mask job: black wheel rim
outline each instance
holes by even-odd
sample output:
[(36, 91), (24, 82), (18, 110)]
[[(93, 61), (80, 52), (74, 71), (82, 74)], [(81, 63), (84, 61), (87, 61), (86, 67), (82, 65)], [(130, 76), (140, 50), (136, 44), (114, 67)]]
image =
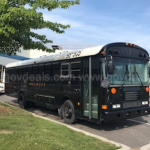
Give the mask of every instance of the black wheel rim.
[(67, 103), (64, 108), (64, 114), (67, 119), (70, 119), (72, 116), (72, 111), (73, 111), (71, 106)]

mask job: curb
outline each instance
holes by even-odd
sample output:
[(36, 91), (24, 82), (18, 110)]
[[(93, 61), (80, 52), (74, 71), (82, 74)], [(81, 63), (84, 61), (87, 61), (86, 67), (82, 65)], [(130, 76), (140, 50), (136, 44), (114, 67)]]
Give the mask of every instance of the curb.
[[(35, 117), (50, 121), (56, 123), (67, 127), (73, 130), (84, 134), (98, 139), (104, 142), (116, 145), (117, 147), (121, 147), (121, 148), (117, 150), (130, 150), (131, 148), (123, 144), (119, 143), (109, 140), (106, 138), (93, 134), (86, 131), (84, 131), (80, 129), (78, 129), (67, 124), (62, 123), (52, 119), (37, 115), (33, 113), (26, 111), (31, 114)], [(0, 102), (7, 105), (11, 107), (17, 107), (4, 102)], [(149, 150), (147, 149), (144, 148), (145, 147), (148, 148), (150, 146), (149, 144), (148, 147), (145, 146), (143, 147), (144, 149), (140, 149), (143, 150)]]
[(84, 134), (89, 136), (94, 137), (101, 140), (101, 141), (116, 145), (117, 147), (121, 147), (121, 148), (117, 150), (130, 150), (130, 147), (127, 146), (123, 144), (112, 141), (100, 136), (87, 132), (76, 128), (71, 126), (57, 121), (52, 119), (40, 116), (33, 113), (30, 113), (34, 116), (45, 120), (48, 120), (55, 123), (65, 126), (73, 130)]
[(148, 144), (142, 147), (141, 148), (140, 150), (150, 150), (150, 144)]

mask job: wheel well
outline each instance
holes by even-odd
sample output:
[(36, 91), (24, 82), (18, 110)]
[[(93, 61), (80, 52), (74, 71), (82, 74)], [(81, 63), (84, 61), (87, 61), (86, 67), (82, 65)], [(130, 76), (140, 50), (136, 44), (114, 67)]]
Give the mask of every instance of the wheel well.
[(66, 96), (62, 98), (60, 102), (60, 108), (62, 104), (67, 100), (72, 100), (67, 96)]
[(20, 94), (25, 94), (22, 92), (23, 91), (19, 92), (18, 97), (18, 101), (19, 99)]

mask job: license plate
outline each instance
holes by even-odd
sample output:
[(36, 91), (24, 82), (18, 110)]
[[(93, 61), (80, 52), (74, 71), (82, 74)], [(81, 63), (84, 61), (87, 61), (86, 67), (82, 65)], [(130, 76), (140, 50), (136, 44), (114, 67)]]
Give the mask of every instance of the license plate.
[(124, 102), (123, 104), (123, 108), (128, 108), (137, 107), (141, 106), (141, 102)]

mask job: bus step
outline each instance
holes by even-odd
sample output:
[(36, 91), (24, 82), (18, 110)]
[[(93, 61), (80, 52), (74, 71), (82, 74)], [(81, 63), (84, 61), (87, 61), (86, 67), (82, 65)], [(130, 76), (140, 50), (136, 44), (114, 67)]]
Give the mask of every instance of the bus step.
[[(98, 118), (98, 111), (92, 111), (91, 117), (94, 118)], [(84, 116), (89, 116), (89, 111), (87, 110), (84, 111)]]

